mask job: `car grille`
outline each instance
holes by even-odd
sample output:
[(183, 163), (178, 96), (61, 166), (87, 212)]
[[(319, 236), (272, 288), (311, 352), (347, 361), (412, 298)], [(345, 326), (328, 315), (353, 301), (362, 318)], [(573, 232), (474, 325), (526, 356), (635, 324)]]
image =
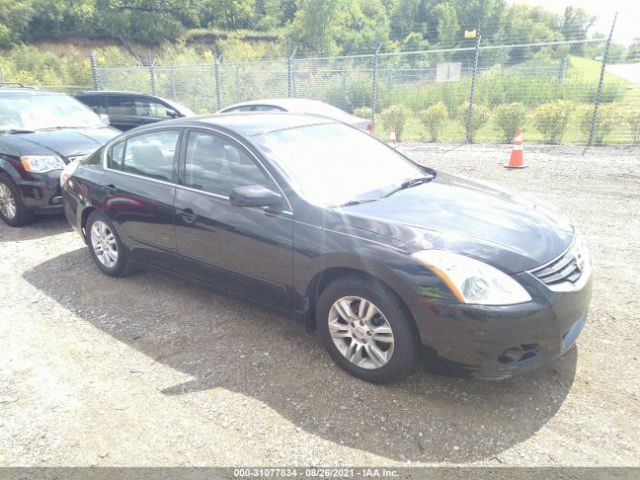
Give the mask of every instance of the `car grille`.
[(547, 285), (557, 285), (565, 282), (576, 283), (581, 277), (585, 267), (586, 256), (581, 242), (578, 238), (574, 243), (565, 253), (551, 262), (530, 272)]

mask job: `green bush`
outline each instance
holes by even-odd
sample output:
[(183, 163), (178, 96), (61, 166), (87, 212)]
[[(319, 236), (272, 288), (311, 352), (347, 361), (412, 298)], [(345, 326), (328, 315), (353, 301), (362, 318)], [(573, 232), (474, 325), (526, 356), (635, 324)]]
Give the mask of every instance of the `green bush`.
[(541, 105), (534, 110), (533, 115), (533, 122), (538, 131), (542, 134), (544, 143), (551, 144), (556, 144), (561, 142), (562, 138), (568, 127), (575, 105), (573, 102), (561, 100), (555, 101)]
[(495, 125), (501, 134), (501, 139), (506, 142), (510, 142), (513, 138), (516, 130), (523, 127), (527, 114), (527, 109), (523, 104), (516, 102), (513, 103), (500, 105), (495, 108), (492, 113), (493, 120)]
[(386, 129), (393, 129), (395, 132), (397, 141), (401, 141), (406, 121), (410, 111), (404, 105), (392, 105), (381, 112), (380, 117)]
[[(604, 144), (604, 138), (612, 131), (619, 119), (618, 108), (615, 104), (601, 104), (598, 109), (598, 113), (594, 127), (593, 143), (599, 145)], [(593, 109), (593, 105), (584, 105), (579, 116), (580, 120), (580, 129), (584, 135), (587, 141), (592, 123)]]
[[(354, 109), (371, 105), (371, 81), (365, 77), (357, 73), (350, 71), (346, 71), (342, 76), (336, 77), (321, 93), (320, 97), (324, 101), (348, 112), (352, 112)], [(317, 82), (323, 82), (322, 78), (318, 78)], [(346, 81), (343, 84), (343, 77)]]
[(448, 111), (446, 105), (442, 102), (438, 102), (438, 103), (421, 112), (421, 120), (426, 126), (430, 133), (431, 141), (436, 142), (441, 132), (448, 120)]
[(629, 126), (631, 130), (632, 138), (633, 143), (638, 144), (640, 143), (640, 109), (636, 108), (636, 109), (625, 112), (624, 117), (625, 121)]
[(357, 117), (370, 120), (372, 117), (372, 111), (370, 107), (362, 106), (364, 107), (359, 107), (354, 109), (353, 111), (353, 115)]
[[(490, 117), (491, 113), (488, 107), (478, 104), (474, 104), (473, 111), (473, 117), (471, 127), (471, 134), (472, 138), (476, 136), (477, 131), (487, 123)], [(466, 131), (468, 110), (469, 108), (469, 104), (465, 102), (459, 106), (457, 111), (458, 117)]]

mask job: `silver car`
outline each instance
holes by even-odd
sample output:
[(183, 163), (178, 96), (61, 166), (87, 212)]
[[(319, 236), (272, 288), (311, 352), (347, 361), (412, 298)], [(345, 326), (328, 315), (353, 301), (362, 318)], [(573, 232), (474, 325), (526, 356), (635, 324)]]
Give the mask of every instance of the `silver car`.
[(325, 116), (348, 124), (367, 132), (373, 134), (373, 123), (369, 120), (357, 117), (329, 104), (315, 100), (296, 98), (282, 98), (280, 99), (266, 99), (244, 102), (231, 105), (222, 109), (217, 112), (218, 114), (225, 113), (252, 112), (276, 111), (313, 114)]

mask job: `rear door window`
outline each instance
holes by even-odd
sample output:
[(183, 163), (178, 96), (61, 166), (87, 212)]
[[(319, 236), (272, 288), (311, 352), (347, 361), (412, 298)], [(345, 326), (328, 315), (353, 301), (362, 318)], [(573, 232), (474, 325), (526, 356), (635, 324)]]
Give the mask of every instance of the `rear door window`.
[(108, 167), (112, 169), (159, 180), (173, 182), (175, 178), (174, 171), (176, 152), (181, 131), (177, 129), (168, 129), (135, 135), (113, 145), (107, 155)]

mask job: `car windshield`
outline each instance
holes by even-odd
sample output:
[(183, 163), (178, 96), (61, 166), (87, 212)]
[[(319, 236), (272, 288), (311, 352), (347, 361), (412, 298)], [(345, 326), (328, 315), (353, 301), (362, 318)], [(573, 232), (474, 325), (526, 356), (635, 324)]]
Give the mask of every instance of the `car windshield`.
[(252, 139), (267, 157), (281, 168), (295, 189), (308, 201), (317, 205), (328, 207), (343, 205), (352, 202), (361, 202), (379, 199), (400, 186), (409, 179), (424, 177), (426, 173), (402, 156), (365, 133), (343, 124), (330, 123), (305, 126), (256, 135)]
[(38, 130), (58, 128), (100, 128), (105, 126), (98, 116), (82, 104), (69, 96), (61, 93), (25, 92), (0, 95), (0, 131), (23, 130)]

